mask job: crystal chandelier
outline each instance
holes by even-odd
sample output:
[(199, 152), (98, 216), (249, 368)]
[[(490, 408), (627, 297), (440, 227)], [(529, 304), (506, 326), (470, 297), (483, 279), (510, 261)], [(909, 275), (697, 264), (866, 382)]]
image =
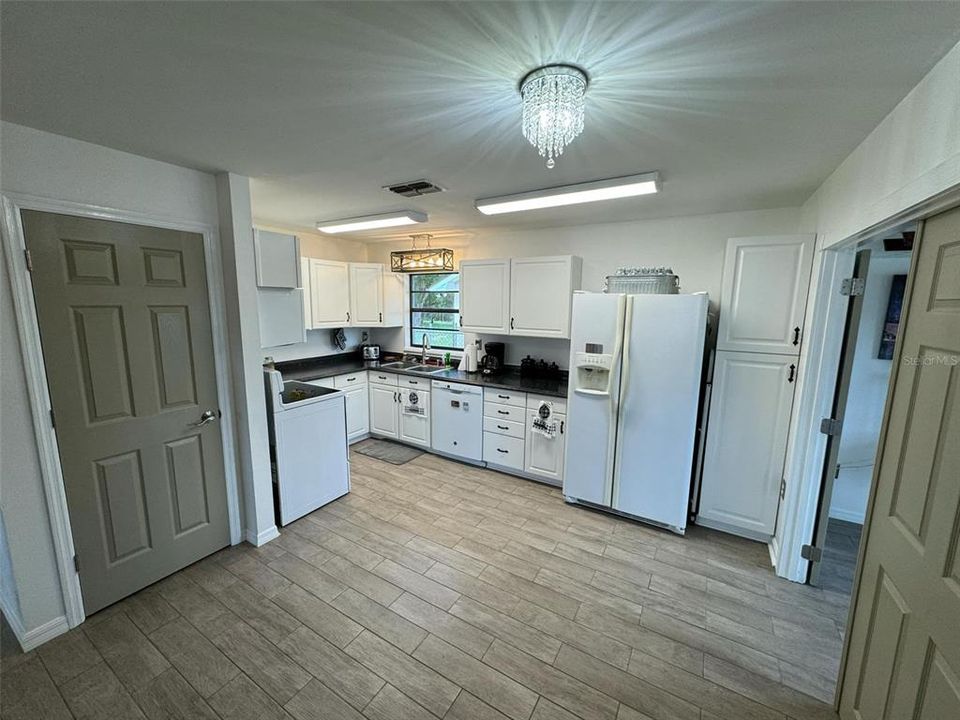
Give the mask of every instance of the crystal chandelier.
[(537, 68), (525, 76), (519, 85), (522, 99), (522, 131), (525, 138), (538, 149), (539, 154), (547, 158), (546, 166), (552, 169), (555, 165), (555, 158), (561, 155), (566, 147), (582, 132), (584, 124), (584, 93), (589, 80), (582, 70), (570, 65), (555, 64)]
[[(391, 252), (391, 271), (403, 273), (414, 272), (448, 272), (453, 271), (453, 250), (446, 248), (430, 248), (431, 234), (415, 234), (410, 236), (413, 247), (409, 250)], [(417, 249), (417, 241), (425, 241), (425, 247)]]

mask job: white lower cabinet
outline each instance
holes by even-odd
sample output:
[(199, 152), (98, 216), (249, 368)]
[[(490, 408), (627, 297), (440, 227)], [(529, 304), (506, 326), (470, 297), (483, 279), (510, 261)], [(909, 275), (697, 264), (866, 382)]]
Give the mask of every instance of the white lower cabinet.
[(565, 442), (565, 415), (555, 414), (553, 419), (557, 426), (556, 434), (551, 439), (533, 430), (533, 423), (538, 414), (536, 409), (528, 410), (528, 420), (526, 426), (525, 451), (525, 460), (524, 471), (530, 475), (534, 475), (558, 484), (562, 484), (563, 478), (563, 466)]
[(408, 387), (400, 387), (401, 393), (399, 431), (401, 441), (426, 447), (431, 447), (431, 426), (430, 393)]
[(718, 351), (716, 356), (697, 523), (756, 539), (769, 540), (775, 529), (790, 417), (792, 407), (797, 358), (785, 355)]
[(399, 438), (399, 415), (398, 388), (394, 386), (371, 383), (369, 387), (369, 422), (371, 434), (392, 438)]
[(353, 443), (367, 436), (370, 432), (367, 375), (365, 371), (351, 373), (312, 381), (309, 383), (327, 388), (343, 390), (345, 397), (347, 435), (349, 443)]
[(483, 446), (483, 460), (488, 463), (506, 467), (519, 471), (523, 471), (524, 463), (525, 442), (523, 438), (518, 438), (491, 432), (485, 432)]

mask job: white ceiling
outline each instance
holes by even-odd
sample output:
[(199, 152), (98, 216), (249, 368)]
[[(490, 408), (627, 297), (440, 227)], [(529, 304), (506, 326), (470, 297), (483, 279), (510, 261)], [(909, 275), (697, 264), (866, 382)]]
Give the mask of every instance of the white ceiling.
[[(430, 213), (429, 231), (446, 232), (501, 227), (542, 227), (799, 205), (960, 37), (960, 2), (794, 3), (581, 2), (67, 3), (2, 2), (2, 116), (6, 120), (203, 170), (227, 170), (253, 177), (254, 214), (262, 222), (306, 228), (318, 221), (409, 207)], [(591, 75), (585, 131), (551, 171), (520, 135), (517, 81), (535, 65), (560, 61), (577, 63)], [(665, 183), (660, 196), (488, 218), (472, 209), (473, 199), (659, 169)], [(445, 194), (407, 200), (380, 190), (386, 184), (424, 177), (449, 189)], [(406, 235), (395, 230), (363, 236), (377, 240)]]

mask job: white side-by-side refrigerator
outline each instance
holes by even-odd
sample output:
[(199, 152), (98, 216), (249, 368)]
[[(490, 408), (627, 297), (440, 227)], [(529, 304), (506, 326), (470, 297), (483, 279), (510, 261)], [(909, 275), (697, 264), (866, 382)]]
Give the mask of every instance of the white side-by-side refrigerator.
[(689, 496), (694, 458), (709, 297), (703, 293), (687, 295), (632, 295), (577, 292), (573, 298), (569, 392), (563, 492), (567, 501), (605, 508), (682, 533), (687, 525)]

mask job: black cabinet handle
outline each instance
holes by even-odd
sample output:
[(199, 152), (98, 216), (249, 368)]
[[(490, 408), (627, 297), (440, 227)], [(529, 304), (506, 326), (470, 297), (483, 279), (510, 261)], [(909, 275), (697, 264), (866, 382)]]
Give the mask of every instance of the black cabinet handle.
[(511, 397), (508, 395), (498, 394), (497, 397), (503, 399), (508, 399)]
[(508, 415), (510, 414), (509, 411), (498, 410), (497, 412), (500, 414), (504, 415)]
[(509, 430), (509, 427), (507, 426), (503, 426), (498, 424), (497, 427), (498, 429), (505, 430)]
[(461, 327), (463, 326), (462, 317), (461, 315), (459, 318), (459, 326)]
[(409, 384), (414, 385), (418, 384), (418, 381), (409, 381), (408, 380)]
[(348, 310), (346, 313), (346, 319), (348, 323), (350, 320), (350, 313)]
[(788, 383), (794, 382), (795, 376), (796, 365), (792, 364), (789, 367)]
[(497, 452), (504, 454), (509, 454), (509, 452), (510, 451), (499, 448), (497, 448)]
[(382, 322), (383, 318), (382, 312), (380, 313), (379, 314), (379, 321)]
[(560, 423), (560, 434), (564, 434), (564, 429), (565, 423), (566, 422), (562, 421)]
[(794, 332), (794, 336), (792, 344), (795, 346), (799, 344), (800, 334), (800, 327), (795, 327)]
[(514, 329), (514, 319), (515, 318), (511, 317), (510, 322), (510, 329)]
[(352, 382), (356, 381), (357, 378), (355, 377), (349, 377), (351, 378), (347, 378), (347, 382)]

